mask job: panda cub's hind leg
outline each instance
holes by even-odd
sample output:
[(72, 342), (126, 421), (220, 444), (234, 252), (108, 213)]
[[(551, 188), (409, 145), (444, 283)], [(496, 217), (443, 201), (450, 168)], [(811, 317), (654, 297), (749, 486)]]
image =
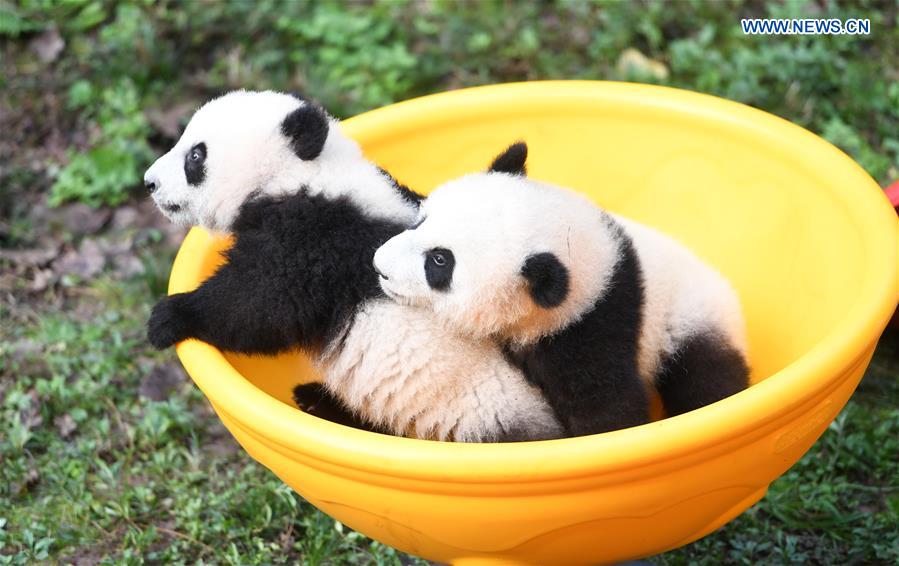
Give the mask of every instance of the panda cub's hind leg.
[(743, 354), (729, 342), (725, 336), (708, 331), (688, 337), (674, 353), (663, 360), (661, 369), (655, 381), (667, 415), (672, 416), (691, 411), (723, 399), (748, 387), (749, 368)]
[(387, 434), (381, 428), (367, 421), (350, 410), (321, 383), (314, 382), (298, 385), (293, 390), (293, 399), (298, 408), (311, 415), (343, 425), (366, 431)]

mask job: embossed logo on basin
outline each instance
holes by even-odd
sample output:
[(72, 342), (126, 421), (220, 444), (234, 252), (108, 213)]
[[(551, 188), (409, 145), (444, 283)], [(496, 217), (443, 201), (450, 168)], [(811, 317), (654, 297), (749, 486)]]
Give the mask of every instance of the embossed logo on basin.
[(831, 399), (827, 398), (800, 424), (791, 430), (786, 432), (779, 437), (775, 443), (774, 448), (774, 453), (779, 454), (784, 452), (801, 440), (806, 438), (821, 425), (829, 421), (830, 417), (831, 407), (833, 403)]

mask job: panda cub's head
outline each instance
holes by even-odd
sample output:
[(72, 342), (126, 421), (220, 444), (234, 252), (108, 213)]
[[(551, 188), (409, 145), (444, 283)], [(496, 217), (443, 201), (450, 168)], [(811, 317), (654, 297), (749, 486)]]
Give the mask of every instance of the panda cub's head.
[(159, 209), (173, 222), (184, 225), (198, 225), (221, 232), (229, 231), (243, 203), (252, 198), (293, 194), (302, 189), (335, 197), (348, 196), (369, 212), (379, 216), (409, 218), (415, 210), (390, 188), (388, 178), (364, 158), (358, 145), (340, 132), (338, 123), (319, 106), (294, 96), (277, 92), (234, 91), (207, 103), (196, 112), (176, 145), (147, 170), (144, 181)]
[(478, 338), (493, 336), (524, 345), (572, 324), (591, 308), (610, 279), (618, 258), (618, 236), (607, 215), (585, 197), (568, 190), (535, 181), (525, 177), (526, 145), (515, 144), (496, 159), (487, 173), (469, 175), (437, 187), (422, 205), (417, 223), (381, 246), (373, 258), (383, 291), (390, 297), (405, 304), (430, 308), (457, 329)]

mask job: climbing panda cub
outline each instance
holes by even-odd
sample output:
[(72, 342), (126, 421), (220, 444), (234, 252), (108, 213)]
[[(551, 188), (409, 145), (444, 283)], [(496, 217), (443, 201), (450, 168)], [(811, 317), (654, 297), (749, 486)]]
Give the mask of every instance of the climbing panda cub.
[(599, 209), (589, 199), (570, 190), (528, 179), (525, 170), (527, 146), (518, 142), (497, 158), (489, 172), (465, 176), (438, 187), (422, 204), (417, 223), (379, 248), (374, 259), (384, 293), (403, 305), (426, 307), (462, 334), (476, 338), (497, 340), (532, 382), (539, 385), (570, 435), (592, 434), (633, 426), (649, 421), (647, 387), (657, 387), (668, 415), (677, 415), (722, 399), (747, 387), (748, 377), (744, 323), (738, 298), (726, 279), (679, 243), (649, 227)]
[(462, 441), (494, 441), (556, 438), (565, 434), (544, 397), (493, 343), (476, 341), (447, 331), (431, 312), (397, 305), (382, 294), (372, 262), (375, 249), (415, 220), (420, 198), (366, 159), (358, 145), (341, 132), (338, 122), (312, 103), (283, 93), (236, 91), (208, 103), (195, 113), (178, 143), (147, 170), (144, 181), (159, 209), (174, 222), (234, 235), (234, 244), (225, 254), (228, 261), (194, 291), (165, 297), (155, 306), (148, 324), (148, 340), (159, 349), (195, 337), (227, 351), (269, 355), (296, 349), (306, 351), (323, 375), (323, 384), (295, 390), (298, 403), (320, 415), (339, 414), (347, 424), (410, 437)]

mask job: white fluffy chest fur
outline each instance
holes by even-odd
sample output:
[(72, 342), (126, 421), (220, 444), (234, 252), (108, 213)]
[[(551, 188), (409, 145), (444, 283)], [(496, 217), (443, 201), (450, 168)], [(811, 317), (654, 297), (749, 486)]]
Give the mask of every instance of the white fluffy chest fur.
[(508, 363), (498, 348), (491, 343), (471, 340), (445, 330), (431, 311), (399, 305), (387, 300), (376, 300), (365, 304), (357, 314), (351, 328), (337, 351), (325, 351), (319, 362), (326, 386), (352, 410), (371, 422), (381, 425), (394, 434), (418, 438), (449, 441), (477, 442), (501, 440), (510, 436), (531, 439), (557, 438), (564, 435), (563, 429), (538, 388), (528, 383), (520, 371)]

